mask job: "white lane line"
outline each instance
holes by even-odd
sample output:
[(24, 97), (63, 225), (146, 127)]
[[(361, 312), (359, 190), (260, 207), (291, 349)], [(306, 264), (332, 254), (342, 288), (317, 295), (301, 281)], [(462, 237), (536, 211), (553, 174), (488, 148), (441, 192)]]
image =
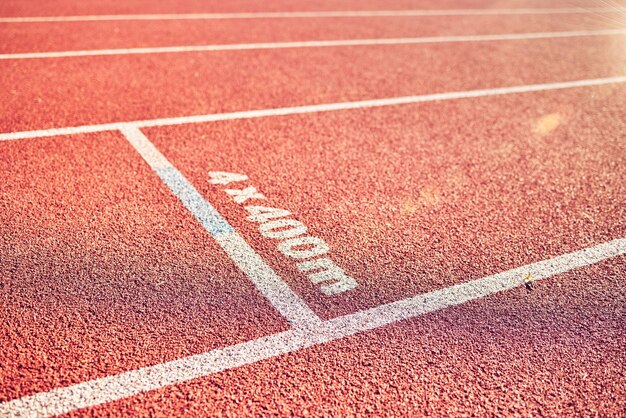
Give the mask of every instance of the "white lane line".
[(611, 77), (529, 85), (450, 92), (357, 101), (256, 110), (156, 119), (82, 126), (6, 133), (0, 133), (0, 141), (98, 132), (130, 128), (140, 128), (202, 123), (218, 121), (256, 118), (346, 110), (381, 107), (429, 102), (533, 92), (626, 83), (626, 76)]
[(474, 42), (495, 41), (529, 40), (580, 37), (626, 35), (626, 29), (607, 29), (605, 30), (588, 30), (553, 32), (523, 33), (476, 35), (442, 36), (424, 37), (363, 39), (329, 40), (232, 44), (195, 45), (181, 46), (153, 47), (89, 50), (56, 51), (44, 52), (12, 53), (0, 54), (0, 60), (37, 59), (102, 56), (200, 52), (258, 50), (300, 48), (312, 48), (358, 46), (406, 45), (417, 44)]
[(120, 374), (93, 380), (5, 402), (0, 404), (0, 415), (10, 417), (36, 417), (51, 416), (105, 403), (209, 375), (335, 340), (425, 314), (512, 289), (524, 284), (524, 276), (530, 272), (538, 280), (543, 279), (618, 256), (626, 254), (626, 237), (605, 243), (475, 280), (322, 322), (317, 328), (291, 330), (228, 347)]
[(261, 294), (267, 298), (270, 302), (290, 324), (294, 328), (308, 327), (319, 324), (321, 320), (289, 286), (276, 274), (219, 213), (171, 163), (165, 157), (138, 128), (126, 128), (120, 130), (130, 143), (174, 194), (203, 226), (222, 248), (226, 253), (254, 284)]
[(251, 19), (302, 18), (365, 17), (392, 17), (415, 16), (470, 16), (493, 15), (540, 15), (563, 14), (612, 13), (623, 13), (626, 8), (620, 7), (599, 7), (594, 8), (525, 8), (503, 9), (475, 9), (411, 10), (381, 10), (347, 11), (255, 12), (215, 13), (156, 14), (129, 14), (107, 15), (59, 16), (5, 17), (0, 18), (0, 23), (67, 22), (96, 21), (131, 21), (154, 20), (198, 20)]

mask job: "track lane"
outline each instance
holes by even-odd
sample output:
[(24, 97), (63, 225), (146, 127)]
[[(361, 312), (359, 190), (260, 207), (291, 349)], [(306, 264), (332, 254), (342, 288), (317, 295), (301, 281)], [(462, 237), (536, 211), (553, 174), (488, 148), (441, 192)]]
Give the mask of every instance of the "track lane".
[(319, 40), (385, 38), (512, 33), (614, 29), (625, 28), (626, 20), (618, 13), (588, 13), (590, 14), (563, 15), (556, 18), (552, 15), (459, 16), (441, 17), (374, 17), (352, 18), (316, 18), (295, 20), (291, 19), (219, 20), (205, 21), (200, 20), (109, 22), (79, 22), (0, 24), (0, 37), (6, 41), (0, 45), (0, 53), (33, 52), (188, 45)]
[[(380, 108), (144, 129), (148, 137), (227, 218), (265, 259), (324, 319), (459, 283), (626, 235), (624, 204), (617, 196), (626, 194), (621, 180), (626, 174), (619, 164), (626, 156), (624, 129), (625, 90), (623, 84), (566, 90)], [(323, 238), (332, 249), (327, 255), (360, 283), (357, 289), (331, 298), (323, 295), (276, 247), (278, 241), (261, 237), (257, 224), (246, 220), (247, 214), (221, 187), (209, 184), (209, 171), (226, 171), (248, 175), (249, 180), (231, 184), (236, 190), (253, 185), (268, 198), (249, 203), (287, 209), (308, 227), (311, 235)]]
[[(43, 3), (33, 0), (6, 0), (0, 4), (0, 16), (43, 16), (76, 15), (137, 14), (154, 13), (187, 13), (210, 12), (263, 12), (345, 10), (365, 10), (390, 9), (394, 10), (411, 9), (452, 9), (467, 8), (472, 9), (495, 8), (555, 8), (598, 7), (598, 1), (590, 0), (561, 0), (548, 3), (540, 0), (527, 0), (522, 4), (514, 0), (500, 0), (495, 4), (490, 4), (486, 8), (484, 0), (441, 0), (435, 3), (425, 0), (395, 0), (391, 2), (386, 0), (318, 0), (314, 2), (281, 0), (260, 3), (254, 0), (215, 1), (187, 0), (183, 2), (175, 0), (167, 0), (156, 2), (145, 0), (132, 0), (121, 3), (117, 1), (77, 2), (70, 0), (54, 0)], [(612, 4), (624, 4), (624, 0), (612, 0)], [(603, 2), (599, 6), (606, 6)]]
[[(5, 115), (0, 125), (0, 130), (5, 132), (222, 112), (335, 102), (538, 83), (623, 75), (626, 71), (625, 35), (589, 38), (486, 42), (453, 44), (320, 48), (205, 53), (163, 54), (142, 56), (92, 57), (50, 60), (5, 61), (0, 64), (10, 89), (0, 91), (0, 112)], [(239, 65), (244, 59), (249, 65)]]

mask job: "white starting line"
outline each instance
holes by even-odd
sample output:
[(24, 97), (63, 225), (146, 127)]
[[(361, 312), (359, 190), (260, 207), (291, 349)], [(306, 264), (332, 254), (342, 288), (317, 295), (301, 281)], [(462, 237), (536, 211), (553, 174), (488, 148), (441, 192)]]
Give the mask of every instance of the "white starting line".
[(408, 10), (374, 10), (352, 11), (305, 11), (283, 12), (242, 12), (224, 13), (140, 14), (91, 15), (73, 16), (42, 16), (20, 17), (0, 17), (0, 23), (29, 23), (62, 22), (107, 21), (182, 20), (218, 20), (241, 19), (277, 19), (300, 18), (346, 18), (369, 17), (399, 17), (422, 16), (478, 16), (501, 15), (537, 15), (572, 14), (623, 13), (626, 9), (619, 6), (608, 7), (585, 8), (581, 7), (571, 8), (530, 8), (486, 9), (454, 9), (422, 10), (418, 9)]
[(551, 32), (516, 33), (480, 35), (437, 36), (429, 37), (382, 38), (368, 39), (327, 40), (305, 41), (254, 43), (199, 45), (131, 48), (37, 52), (0, 54), (0, 60), (39, 59), (102, 56), (133, 55), (172, 53), (235, 51), (306, 48), (313, 48), (359, 46), (406, 45), (419, 44), (477, 42), (525, 40), (554, 39), (563, 38), (626, 35), (626, 29), (607, 29), (605, 30), (586, 30)]

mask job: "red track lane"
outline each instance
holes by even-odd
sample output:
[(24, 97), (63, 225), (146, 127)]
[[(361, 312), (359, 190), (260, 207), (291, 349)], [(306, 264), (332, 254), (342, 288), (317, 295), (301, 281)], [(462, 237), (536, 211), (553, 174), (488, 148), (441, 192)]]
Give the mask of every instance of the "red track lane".
[(2, 190), (0, 197), (0, 319), (0, 401), (199, 353), (285, 330), (286, 323), (253, 287), (249, 279), (239, 272), (207, 233), (168, 190), (120, 135), (101, 134), (0, 143), (0, 167)]
[(377, 98), (604, 77), (626, 74), (626, 36), (453, 44), (320, 48), (209, 53), (161, 54), (143, 56), (93, 57), (58, 59), (3, 61), (0, 65), (8, 89), (0, 90), (0, 114), (4, 115), (0, 130), (5, 132), (133, 120)]
[[(324, 0), (308, 1), (276, 0), (269, 2), (260, 2), (256, 0), (232, 0), (227, 2), (219, 0), (163, 0), (159, 1), (147, 0), (135, 0), (119, 1), (111, 0), (94, 2), (67, 0), (53, 0), (42, 2), (35, 0), (4, 0), (0, 5), (0, 16), (53, 16), (99, 14), (119, 14), (220, 12), (306, 11), (365, 10), (432, 9), (483, 8), (542, 8), (607, 7), (606, 1), (592, 0), (562, 0), (546, 2), (542, 0), (526, 0), (522, 3), (515, 0), (504, 0), (492, 1), (485, 4), (485, 0), (440, 0), (436, 2), (428, 0)], [(624, 0), (611, 0), (612, 5), (623, 4)]]
[[(507, 270), (626, 235), (626, 208), (620, 196), (626, 196), (624, 161), (626, 157), (626, 95), (623, 85), (593, 88), (308, 115), (238, 121), (146, 130), (148, 136), (210, 201), (215, 201), (236, 229), (242, 230), (280, 275), (288, 281), (323, 318), (332, 317)], [(320, 236), (331, 246), (330, 257), (360, 283), (358, 289), (331, 298), (324, 295), (296, 268), (296, 264), (276, 250), (277, 241), (261, 237), (256, 224), (246, 221), (247, 214), (222, 189), (208, 183), (208, 171), (227, 171), (249, 175), (250, 181), (228, 185), (238, 190), (252, 184), (269, 198), (248, 203), (288, 209), (309, 228), (311, 236)]]
[(316, 18), (298, 19), (211, 20), (120, 21), (0, 24), (0, 38), (6, 41), (0, 45), (0, 53), (35, 52), (95, 49), (151, 47), (162, 46), (296, 41), (433, 36), (468, 35), (611, 29), (625, 28), (626, 20), (618, 14), (601, 14), (592, 13), (568, 15), (528, 15), (421, 17)]
[(626, 258), (622, 257), (542, 281), (532, 293), (521, 288), (331, 343), (161, 390), (75, 413), (70, 416), (199, 416), (305, 415), (450, 416), (490, 415), (541, 416), (620, 416), (626, 407), (626, 393), (624, 320), (626, 309), (624, 265)]

